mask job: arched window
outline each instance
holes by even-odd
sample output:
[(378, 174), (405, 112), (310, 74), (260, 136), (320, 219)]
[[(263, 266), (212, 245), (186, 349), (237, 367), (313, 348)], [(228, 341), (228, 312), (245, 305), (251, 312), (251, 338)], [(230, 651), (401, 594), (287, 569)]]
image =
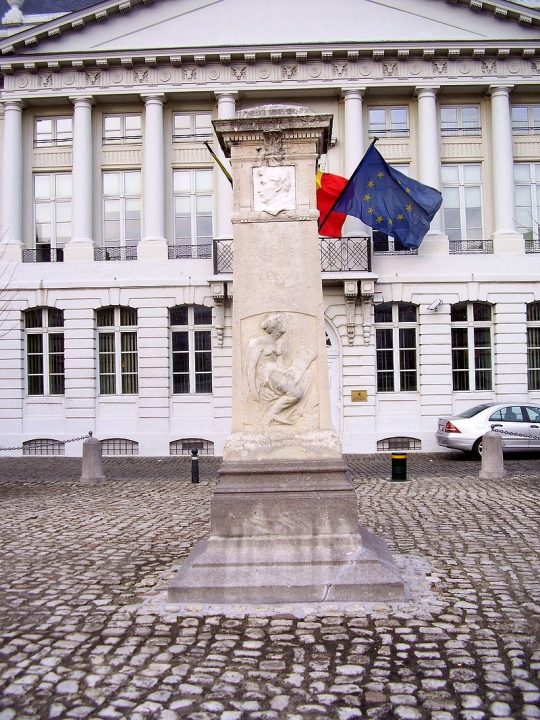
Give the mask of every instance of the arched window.
[(212, 362), (211, 339), (212, 309), (201, 305), (182, 305), (170, 309), (171, 342), (172, 354), (172, 385), (174, 394), (212, 393)]
[(129, 439), (121, 438), (111, 438), (100, 441), (103, 456), (128, 455), (139, 455), (139, 450), (138, 443)]
[(62, 395), (65, 391), (64, 358), (64, 311), (54, 308), (34, 308), (24, 312), (24, 322), (26, 346), (26, 369), (27, 395)]
[(118, 394), (138, 394), (138, 361), (137, 338), (137, 309), (122, 306), (100, 308), (96, 312), (96, 322), (98, 337), (99, 393), (103, 395)]
[(65, 446), (64, 442), (51, 439), (35, 439), (33, 440), (23, 442), (23, 456), (38, 456), (65, 455)]
[(418, 391), (417, 342), (417, 326), (418, 310), (417, 306), (410, 303), (399, 302), (397, 303), (383, 303), (375, 306), (375, 323), (377, 366), (377, 392)]
[(527, 305), (527, 338), (528, 360), (528, 390), (540, 390), (540, 302), (534, 302)]
[(452, 377), (454, 391), (477, 391), (493, 389), (492, 350), (492, 306), (482, 302), (460, 302), (451, 306)]
[(199, 455), (214, 455), (214, 443), (211, 441), (199, 438), (183, 438), (169, 443), (170, 451), (170, 455), (179, 455), (190, 456), (192, 449), (197, 449)]

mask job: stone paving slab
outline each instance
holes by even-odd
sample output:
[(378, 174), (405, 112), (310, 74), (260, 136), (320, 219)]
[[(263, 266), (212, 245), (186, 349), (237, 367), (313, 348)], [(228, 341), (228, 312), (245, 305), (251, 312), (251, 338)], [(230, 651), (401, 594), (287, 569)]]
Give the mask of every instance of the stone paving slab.
[(520, 456), (506, 459), (507, 476), (501, 481), (478, 481), (479, 464), (458, 453), (409, 454), (409, 483), (390, 483), (390, 455), (347, 456), (358, 498), (361, 523), (385, 540), (411, 586), (411, 601), (394, 605), (319, 606), (211, 607), (180, 608), (168, 604), (163, 594), (166, 581), (209, 527), (209, 503), (216, 481), (219, 458), (201, 458), (201, 483), (191, 484), (189, 458), (106, 458), (103, 465), (109, 482), (96, 487), (80, 484), (80, 461), (75, 458), (0, 458), (0, 720), (54, 718), (196, 720), (309, 720), (362, 718), (448, 720), (540, 718), (540, 459)]

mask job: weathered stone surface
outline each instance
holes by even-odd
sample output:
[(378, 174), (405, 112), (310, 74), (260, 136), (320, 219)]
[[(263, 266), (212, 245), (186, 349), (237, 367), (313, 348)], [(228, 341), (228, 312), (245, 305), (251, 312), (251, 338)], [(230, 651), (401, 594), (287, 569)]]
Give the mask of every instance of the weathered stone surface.
[(340, 443), (332, 429), (315, 193), (313, 183), (317, 156), (327, 150), (332, 124), (330, 115), (316, 115), (306, 109), (281, 105), (246, 110), (235, 118), (213, 122), (225, 155), (230, 156), (234, 177), (234, 306), (232, 376), (232, 432), (225, 445), (221, 482), (212, 501), (210, 538), (196, 547), (168, 588), (170, 602), (305, 602), (404, 599), (404, 585), (385, 545), (370, 533), (359, 530), (357, 508), (341, 457)]

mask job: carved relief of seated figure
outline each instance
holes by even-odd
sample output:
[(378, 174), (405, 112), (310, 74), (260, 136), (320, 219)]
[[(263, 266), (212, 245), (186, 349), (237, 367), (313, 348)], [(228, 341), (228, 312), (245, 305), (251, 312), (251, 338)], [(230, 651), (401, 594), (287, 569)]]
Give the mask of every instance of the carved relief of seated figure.
[(268, 317), (260, 324), (265, 333), (252, 338), (249, 342), (248, 351), (247, 374), (250, 396), (255, 401), (265, 406), (263, 423), (266, 428), (273, 422), (292, 426), (301, 415), (303, 410), (302, 402), (312, 378), (312, 373), (307, 370), (317, 355), (305, 347), (295, 354), (294, 361), (287, 365), (285, 355), (283, 337), (286, 330), (284, 315), (276, 314)]

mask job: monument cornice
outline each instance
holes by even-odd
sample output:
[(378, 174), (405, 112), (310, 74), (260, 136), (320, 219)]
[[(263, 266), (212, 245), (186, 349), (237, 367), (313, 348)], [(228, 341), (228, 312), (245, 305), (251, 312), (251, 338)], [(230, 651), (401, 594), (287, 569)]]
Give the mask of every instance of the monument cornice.
[(261, 60), (254, 63), (231, 61), (230, 65), (222, 62), (185, 62), (164, 64), (150, 59), (126, 62), (116, 65), (104, 61), (86, 66), (84, 60), (72, 60), (69, 69), (58, 63), (41, 64), (32, 62), (3, 64), (2, 71), (5, 76), (2, 97), (6, 99), (15, 95), (29, 99), (88, 92), (95, 96), (120, 96), (135, 93), (163, 93), (169, 96), (189, 92), (249, 92), (256, 88), (270, 93), (284, 89), (312, 89), (318, 91), (333, 90), (343, 93), (349, 84), (352, 90), (361, 84), (369, 95), (370, 88), (397, 85), (414, 88), (420, 85), (439, 85), (443, 87), (477, 85), (485, 89), (497, 82), (510, 83), (516, 86), (537, 82), (540, 75), (540, 58), (526, 54), (501, 53), (491, 56), (485, 48), (477, 48), (473, 55), (456, 57), (452, 59), (437, 56), (401, 59), (323, 60), (323, 58), (296, 62)]

